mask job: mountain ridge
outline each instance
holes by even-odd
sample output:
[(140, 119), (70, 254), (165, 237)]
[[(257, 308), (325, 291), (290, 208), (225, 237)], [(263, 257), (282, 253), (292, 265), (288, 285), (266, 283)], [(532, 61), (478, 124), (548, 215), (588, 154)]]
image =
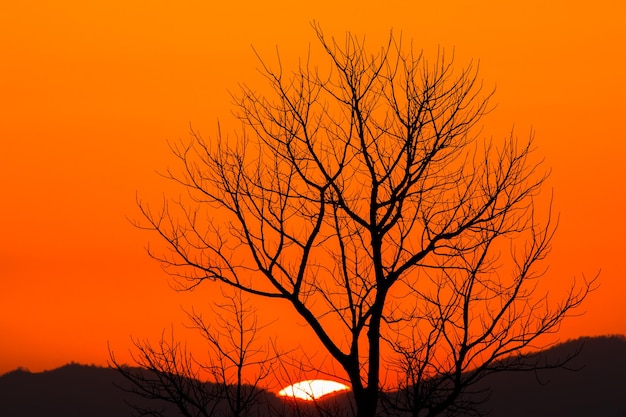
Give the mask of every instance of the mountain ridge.
[[(480, 384), (480, 388), (490, 388), (491, 395), (483, 407), (493, 417), (626, 417), (626, 337), (617, 335), (610, 336), (586, 337), (567, 341), (536, 353), (552, 359), (566, 357), (575, 352), (580, 352), (568, 364), (569, 369), (550, 369), (533, 372), (514, 372), (489, 375)], [(119, 372), (111, 368), (71, 363), (53, 370), (35, 373), (19, 368), (0, 376), (0, 416), (11, 417), (31, 417), (45, 415), (49, 417), (73, 417), (86, 416), (95, 417), (132, 416), (133, 410), (128, 403), (159, 405), (117, 388), (128, 383)], [(179, 416), (171, 406), (161, 404), (167, 411), (168, 416)], [(278, 401), (274, 393), (268, 393), (267, 400), (271, 402)], [(283, 412), (289, 408), (281, 407)]]

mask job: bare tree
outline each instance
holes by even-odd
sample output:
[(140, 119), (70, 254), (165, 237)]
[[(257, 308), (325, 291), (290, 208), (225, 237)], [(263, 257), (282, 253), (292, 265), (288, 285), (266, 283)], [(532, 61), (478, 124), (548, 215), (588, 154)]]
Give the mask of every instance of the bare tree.
[(188, 191), (187, 197), (166, 201), (158, 211), (139, 201), (148, 228), (158, 232), (170, 250), (154, 254), (186, 289), (216, 281), (255, 295), (289, 303), (349, 377), (358, 417), (375, 416), (379, 402), (383, 356), (384, 340), (406, 359), (413, 353), (418, 365), (406, 367), (428, 380), (439, 375), (433, 369), (440, 360), (446, 385), (445, 396), (428, 415), (436, 415), (450, 408), (469, 384), (465, 371), (488, 368), (497, 358), (516, 353), (535, 342), (540, 335), (555, 331), (571, 310), (582, 303), (592, 284), (573, 285), (562, 300), (550, 301), (536, 288), (555, 228), (549, 210), (543, 216), (536, 214), (536, 198), (547, 177), (533, 153), (532, 137), (520, 142), (513, 133), (504, 141), (479, 140), (481, 118), (490, 111), (491, 92), (484, 93), (474, 63), (455, 71), (452, 58), (441, 52), (431, 61), (407, 48), (394, 35), (378, 52), (368, 53), (364, 40), (349, 33), (342, 43), (326, 38), (318, 26), (313, 26), (326, 61), (303, 61), (292, 73), (284, 70), (279, 59), (275, 69), (261, 59), (261, 71), (272, 93), (266, 95), (245, 84), (236, 98), (236, 113), (244, 126), (234, 138), (219, 133), (209, 140), (195, 133), (190, 143), (172, 147), (183, 168), (167, 175)]
[[(218, 415), (240, 417), (255, 415), (253, 410), (262, 406), (264, 392), (260, 384), (271, 376), (272, 369), (277, 357), (271, 344), (260, 345), (256, 335), (263, 327), (258, 324), (255, 311), (239, 293), (235, 295), (224, 294), (226, 302), (218, 304), (213, 308), (215, 326), (209, 326), (202, 315), (193, 311), (188, 313), (192, 328), (200, 332), (208, 344), (207, 361), (201, 361), (187, 349), (186, 344), (177, 341), (172, 330), (168, 338), (164, 334), (156, 345), (148, 341), (134, 341), (135, 352), (131, 351), (135, 367), (130, 367), (118, 362), (110, 350), (111, 363), (131, 384), (121, 388), (147, 399), (161, 400), (161, 404), (166, 403), (173, 404), (183, 416), (202, 416), (206, 417)], [(161, 409), (134, 407), (143, 416), (166, 416), (167, 412)]]
[[(497, 323), (492, 316), (493, 312), (477, 311), (467, 308), (454, 312), (450, 300), (425, 299), (424, 304), (434, 303), (429, 307), (439, 312), (428, 311), (422, 316), (415, 316), (410, 325), (402, 324), (403, 332), (396, 328), (389, 343), (396, 356), (392, 362), (402, 377), (392, 391), (382, 392), (382, 406), (387, 416), (429, 417), (444, 414), (448, 416), (476, 416), (487, 415), (489, 410), (482, 409), (490, 395), (489, 385), (482, 380), (492, 374), (501, 372), (530, 371), (536, 372), (551, 369), (562, 368), (572, 371), (580, 370), (569, 366), (570, 361), (576, 357), (581, 350), (575, 350), (561, 356), (549, 358), (531, 349), (524, 349), (541, 334), (545, 333), (543, 329), (552, 327), (555, 317), (544, 316), (538, 319), (537, 314), (545, 314), (545, 299), (531, 305), (516, 301), (518, 311), (510, 315), (510, 323)], [(488, 290), (478, 291), (470, 297), (467, 289), (455, 288), (453, 298), (457, 302), (458, 297), (475, 302), (479, 300), (483, 303), (490, 301)], [(526, 332), (515, 331), (514, 326), (537, 326)], [(480, 322), (471, 332), (465, 323)], [(481, 284), (493, 285), (487, 278)], [(408, 322), (406, 315), (400, 321)], [(503, 308), (498, 306), (495, 311)]]

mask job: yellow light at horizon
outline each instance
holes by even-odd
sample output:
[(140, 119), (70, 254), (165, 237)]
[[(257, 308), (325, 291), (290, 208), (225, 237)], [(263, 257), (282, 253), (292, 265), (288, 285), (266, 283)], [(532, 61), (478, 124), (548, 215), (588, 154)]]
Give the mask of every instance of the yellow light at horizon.
[(284, 388), (278, 392), (278, 395), (284, 397), (288, 397), (310, 401), (316, 400), (322, 397), (332, 393), (349, 390), (349, 387), (344, 384), (334, 381), (316, 379), (314, 380), (304, 380)]

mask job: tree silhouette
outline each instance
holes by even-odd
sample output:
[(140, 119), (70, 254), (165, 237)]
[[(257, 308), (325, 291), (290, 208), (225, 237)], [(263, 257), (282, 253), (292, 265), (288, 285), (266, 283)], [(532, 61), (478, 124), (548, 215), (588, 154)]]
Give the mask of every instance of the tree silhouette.
[[(139, 200), (145, 222), (140, 226), (157, 232), (169, 249), (150, 254), (160, 260), (184, 289), (217, 282), (257, 296), (288, 302), (349, 377), (358, 417), (374, 416), (378, 409), (382, 365), (404, 364), (404, 373), (419, 375), (409, 381), (433, 416), (450, 409), (469, 385), (486, 372), (496, 371), (495, 361), (533, 345), (541, 335), (555, 331), (571, 310), (582, 303), (592, 283), (573, 284), (560, 301), (549, 300), (537, 287), (556, 226), (549, 212), (537, 215), (536, 198), (547, 177), (533, 153), (532, 137), (521, 142), (513, 133), (503, 141), (479, 139), (481, 118), (490, 111), (491, 92), (484, 93), (474, 63), (455, 71), (453, 59), (440, 52), (432, 61), (406, 47), (392, 34), (384, 47), (370, 54), (363, 40), (349, 33), (342, 43), (326, 38), (319, 26), (313, 25), (325, 59), (314, 63), (307, 58), (292, 73), (284, 70), (279, 59), (275, 69), (261, 59), (261, 71), (271, 91), (266, 95), (245, 84), (236, 99), (236, 112), (243, 126), (234, 138), (221, 133), (207, 140), (194, 132), (191, 142), (171, 147), (182, 168), (166, 175), (188, 191), (185, 198), (167, 200), (156, 210)], [(383, 363), (382, 347), (388, 345), (398, 354)], [(423, 381), (437, 385), (438, 391), (421, 390)]]
[[(183, 416), (217, 416), (242, 417), (258, 415), (258, 410), (262, 405), (265, 393), (259, 385), (270, 376), (277, 357), (272, 347), (259, 344), (257, 333), (263, 328), (257, 322), (255, 309), (238, 293), (224, 294), (225, 302), (216, 304), (213, 311), (217, 323), (213, 326), (207, 324), (202, 315), (194, 311), (187, 313), (192, 326), (200, 333), (207, 343), (209, 355), (206, 361), (198, 359), (186, 346), (175, 338), (173, 330), (168, 337), (164, 334), (156, 345), (148, 341), (134, 341), (135, 352), (131, 354), (136, 367), (130, 367), (117, 361), (110, 350), (110, 363), (129, 381), (130, 385), (121, 388), (144, 398), (157, 400), (174, 405)], [(172, 410), (133, 406), (140, 416), (169, 416)], [(244, 376), (244, 369), (253, 371)]]

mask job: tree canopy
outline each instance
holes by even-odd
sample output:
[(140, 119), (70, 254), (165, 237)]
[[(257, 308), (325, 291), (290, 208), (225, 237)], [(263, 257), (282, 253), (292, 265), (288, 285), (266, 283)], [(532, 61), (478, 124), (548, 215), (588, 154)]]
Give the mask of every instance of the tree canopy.
[[(165, 253), (153, 253), (184, 288), (221, 284), (258, 296), (284, 300), (308, 326), (347, 375), (353, 391), (358, 416), (374, 416), (379, 408), (382, 370), (396, 366), (406, 378), (399, 386), (407, 393), (404, 401), (394, 400), (394, 410), (432, 417), (468, 404), (464, 394), (481, 376), (506, 369), (532, 369), (542, 365), (525, 360), (524, 350), (544, 334), (556, 331), (569, 312), (582, 303), (592, 283), (575, 284), (556, 302), (537, 290), (537, 281), (543, 277), (556, 224), (549, 210), (537, 213), (536, 200), (548, 174), (534, 154), (533, 136), (522, 140), (513, 133), (502, 140), (482, 139), (480, 121), (491, 109), (492, 91), (485, 91), (474, 62), (457, 69), (453, 57), (441, 51), (431, 60), (392, 34), (385, 46), (370, 53), (364, 39), (348, 33), (343, 42), (327, 38), (317, 24), (313, 27), (326, 60), (304, 60), (292, 71), (262, 60), (260, 69), (272, 93), (260, 94), (255, 87), (243, 84), (235, 99), (235, 113), (243, 127), (233, 135), (220, 132), (208, 139), (195, 134), (189, 142), (171, 148), (181, 164), (166, 174), (188, 192), (181, 198), (168, 200), (157, 210), (140, 201), (145, 227), (156, 231), (169, 247)], [(395, 353), (386, 358), (380, 353), (383, 345)]]

